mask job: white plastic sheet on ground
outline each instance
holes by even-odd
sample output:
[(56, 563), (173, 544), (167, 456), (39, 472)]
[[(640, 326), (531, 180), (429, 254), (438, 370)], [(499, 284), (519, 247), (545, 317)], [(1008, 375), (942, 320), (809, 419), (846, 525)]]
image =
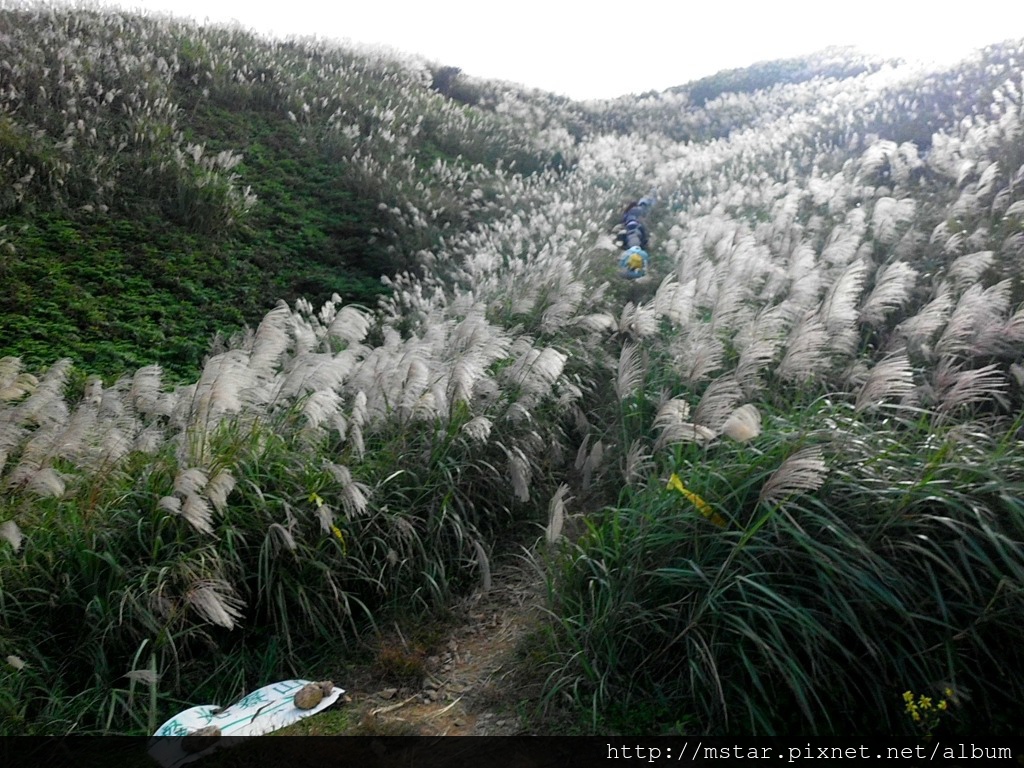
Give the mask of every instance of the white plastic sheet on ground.
[[(294, 694), (311, 681), (304, 680), (286, 680), (266, 686), (248, 694), (235, 704), (222, 709), (215, 705), (196, 706), (177, 714), (158, 729), (153, 737), (183, 737), (209, 725), (219, 727), (222, 736), (243, 737), (257, 736), (278, 730), (325, 709), (335, 703), (344, 690), (336, 687), (314, 708), (306, 710), (297, 708), (293, 701)], [(204, 756), (217, 748), (217, 742), (200, 752), (192, 753), (184, 752), (181, 738), (153, 738), (148, 753), (166, 768), (174, 768)]]

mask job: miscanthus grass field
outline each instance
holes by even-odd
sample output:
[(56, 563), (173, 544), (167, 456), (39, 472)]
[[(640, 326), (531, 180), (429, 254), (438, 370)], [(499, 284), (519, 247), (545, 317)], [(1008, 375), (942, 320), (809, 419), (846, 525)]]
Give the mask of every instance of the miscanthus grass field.
[[(591, 732), (731, 734), (1018, 734), (1024, 729), (1024, 78), (1024, 40), (995, 45), (946, 70), (925, 70), (835, 49), (807, 59), (765, 63), (659, 93), (581, 104), (395, 53), (344, 49), (322, 40), (269, 41), (245, 32), (83, 7), (73, 10), (7, 2), (0, 7), (0, 274), (6, 285), (0, 372), (0, 733), (144, 733), (199, 698), (230, 700), (275, 678), (344, 669), (347, 652), (397, 614), (431, 616), (458, 594), (490, 585), (492, 560), (517, 540), (547, 584), (543, 707), (575, 710)], [(652, 189), (658, 194), (650, 219), (652, 271), (636, 283), (620, 280), (612, 231), (624, 204)]]

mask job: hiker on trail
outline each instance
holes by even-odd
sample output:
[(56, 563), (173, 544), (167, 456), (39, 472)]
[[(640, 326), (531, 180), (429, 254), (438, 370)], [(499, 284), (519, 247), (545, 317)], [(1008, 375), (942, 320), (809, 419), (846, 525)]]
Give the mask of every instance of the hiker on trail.
[(618, 232), (617, 241), (625, 248), (637, 246), (646, 249), (648, 241), (648, 237), (644, 220), (654, 202), (653, 197), (646, 197), (638, 201), (631, 202), (627, 205), (622, 216), (622, 229)]
[(621, 275), (628, 279), (637, 279), (644, 276), (649, 265), (649, 256), (646, 250), (648, 243), (648, 235), (644, 219), (656, 201), (652, 194), (626, 205), (622, 220), (623, 228), (617, 237), (618, 242), (626, 249), (620, 260)]
[(636, 279), (644, 276), (649, 265), (649, 256), (647, 252), (638, 246), (633, 246), (626, 250), (620, 260), (619, 264), (622, 276), (628, 279)]

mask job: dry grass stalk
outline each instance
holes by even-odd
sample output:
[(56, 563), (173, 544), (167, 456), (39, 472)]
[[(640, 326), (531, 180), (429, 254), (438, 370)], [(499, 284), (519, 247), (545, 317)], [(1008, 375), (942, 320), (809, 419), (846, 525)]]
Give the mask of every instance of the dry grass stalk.
[(758, 500), (772, 504), (780, 502), (790, 495), (814, 491), (821, 487), (827, 473), (827, 468), (822, 456), (821, 448), (815, 447), (798, 449), (784, 461), (767, 480), (763, 486)]

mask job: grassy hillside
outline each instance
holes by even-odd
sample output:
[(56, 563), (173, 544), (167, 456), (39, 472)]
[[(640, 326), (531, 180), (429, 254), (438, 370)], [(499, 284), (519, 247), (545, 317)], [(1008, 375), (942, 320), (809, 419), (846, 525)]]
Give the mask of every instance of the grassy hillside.
[(557, 151), (525, 135), (492, 110), (455, 105), (435, 92), (427, 65), (352, 54), (318, 44), (271, 42), (240, 30), (199, 29), (176, 22), (82, 9), (72, 16), (15, 5), (0, 16), (0, 31), (11, 44), (0, 67), (3, 245), (2, 275), (10, 287), (0, 304), (2, 351), (38, 365), (68, 355), (85, 371), (110, 376), (152, 362), (176, 376), (195, 376), (212, 334), (233, 332), (256, 322), (277, 299), (324, 301), (336, 293), (346, 301), (373, 305), (382, 290), (378, 277), (420, 267), (416, 253), (436, 247), (449, 227), (470, 228), (487, 216), (482, 194), (495, 192), (487, 178), (504, 162), (530, 174), (553, 160)]
[[(16, 55), (0, 63), (5, 280), (0, 410), (0, 732), (146, 732), (197, 697), (228, 700), (286, 673), (341, 680), (359, 639), (396, 615), (426, 615), (490, 579), (490, 561), (511, 533), (527, 531), (550, 596), (543, 657), (549, 706), (572, 706), (596, 733), (1020, 735), (1024, 681), (1019, 621), (1024, 604), (1024, 305), (1023, 41), (994, 46), (943, 72), (831, 53), (801, 62), (771, 63), (663, 93), (586, 105), (450, 72), (439, 65), (119, 14), (16, 9), (0, 15)], [(623, 204), (652, 188), (659, 194), (651, 220), (653, 273), (639, 282), (620, 280), (610, 230)], [(366, 281), (382, 273), (385, 291), (373, 302)]]

